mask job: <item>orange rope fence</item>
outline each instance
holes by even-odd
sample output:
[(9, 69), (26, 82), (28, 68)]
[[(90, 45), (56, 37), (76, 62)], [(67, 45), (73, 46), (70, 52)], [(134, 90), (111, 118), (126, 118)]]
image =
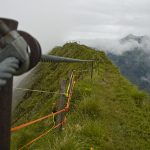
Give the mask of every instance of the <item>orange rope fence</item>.
[(42, 134), (29, 142), (20, 148), (19, 150), (21, 150), (26, 147), (30, 145), (39, 139), (43, 137), (48, 134), (48, 133), (54, 129), (55, 129), (62, 125), (66, 123), (66, 117), (65, 120), (58, 124), (59, 125), (54, 126), (47, 131)]
[[(67, 89), (67, 93), (66, 96), (68, 97), (66, 105), (64, 108), (65, 109), (62, 109), (54, 113), (52, 113), (50, 114), (35, 120), (29, 122), (15, 127), (13, 128), (11, 128), (11, 132), (19, 130), (33, 124), (41, 121), (51, 117), (53, 116), (54, 118), (54, 116), (63, 112), (67, 112), (69, 111), (70, 103), (73, 91), (73, 88), (75, 84), (74, 77), (75, 77), (73, 71), (70, 77), (70, 81)], [(66, 116), (64, 120), (65, 121), (63, 121), (60, 123), (56, 125), (55, 125), (47, 131), (34, 139), (29, 142), (20, 148), (19, 150), (21, 150), (30, 145), (34, 142), (46, 135), (52, 130), (57, 128), (65, 123), (66, 123)]]
[(75, 84), (74, 77), (73, 75), (72, 80), (72, 89), (69, 90), (71, 90), (68, 95), (68, 98), (66, 108), (70, 109), (69, 108), (71, 99), (73, 91), (73, 88)]
[(16, 127), (12, 128), (11, 129), (12, 133), (14, 131), (16, 131), (23, 128), (33, 124), (41, 121), (56, 115), (62, 113), (62, 112), (66, 112), (68, 110), (65, 108), (61, 110), (54, 113), (52, 113), (48, 115), (41, 118), (37, 119), (33, 121), (31, 121), (27, 123), (20, 125)]
[[(41, 121), (49, 118), (58, 114), (62, 113), (63, 112), (67, 112), (69, 108), (71, 98), (71, 94), (72, 96), (70, 89), (71, 85), (70, 82), (68, 87), (69, 87), (68, 93), (70, 93), (66, 95), (68, 95), (68, 100), (65, 108), (61, 110), (54, 113), (52, 113), (48, 115), (35, 120), (29, 122), (18, 126), (13, 128), (11, 128), (11, 132), (13, 132), (28, 126)], [(71, 81), (75, 80), (74, 79), (73, 77), (74, 77), (72, 72), (71, 77)]]

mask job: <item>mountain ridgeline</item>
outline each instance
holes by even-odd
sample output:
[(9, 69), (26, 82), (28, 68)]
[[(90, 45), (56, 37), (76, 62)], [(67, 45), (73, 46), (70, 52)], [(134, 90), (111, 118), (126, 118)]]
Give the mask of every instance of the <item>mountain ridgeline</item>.
[[(76, 70), (76, 75), (75, 79), (76, 81), (70, 105), (71, 105), (69, 112), (67, 115), (67, 121), (60, 133), (54, 131), (56, 130), (50, 132), (45, 136), (32, 144), (28, 148), (32, 150), (88, 150), (92, 148), (95, 150), (121, 150), (119, 149), (131, 150), (138, 149), (142, 150), (150, 149), (150, 127), (149, 123), (150, 117), (150, 96), (140, 90), (121, 75), (116, 66), (111, 63), (111, 62), (102, 51), (96, 51), (93, 49), (84, 45), (80, 45), (76, 43), (68, 43), (61, 47), (55, 47), (49, 54), (82, 59), (95, 59), (93, 77), (91, 80), (91, 63), (40, 63), (30, 75), (35, 78), (31, 80), (32, 84), (27, 88), (46, 91), (59, 91), (59, 84), (61, 79), (68, 79), (68, 73), (72, 70)], [(19, 125), (51, 113), (59, 96), (54, 93), (44, 93), (29, 91), (26, 92), (14, 111), (12, 119), (12, 127)], [(39, 135), (46, 131), (53, 126), (53, 120), (51, 118), (27, 127), (12, 133), (11, 141), (11, 149), (16, 150)], [(88, 71), (81, 72), (86, 69)]]
[(108, 53), (108, 57), (118, 66), (122, 74), (126, 77), (133, 83), (139, 87), (139, 88), (147, 91), (150, 92), (150, 38), (146, 36), (140, 36), (128, 35), (128, 36), (120, 40), (120, 42), (122, 45), (127, 44), (133, 45), (129, 47), (131, 48), (127, 48), (125, 52), (120, 55), (119, 55), (112, 53)]

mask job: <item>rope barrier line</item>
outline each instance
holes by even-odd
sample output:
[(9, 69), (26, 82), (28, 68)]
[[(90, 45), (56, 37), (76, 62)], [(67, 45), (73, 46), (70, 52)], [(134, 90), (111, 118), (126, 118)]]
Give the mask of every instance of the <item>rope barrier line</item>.
[(59, 125), (54, 126), (47, 131), (42, 134), (29, 142), (20, 148), (18, 149), (21, 150), (26, 147), (30, 145), (39, 139), (46, 135), (51, 131), (54, 129), (55, 129), (62, 125), (66, 122), (66, 117), (65, 120), (58, 124)]
[(74, 77), (75, 77), (73, 71), (70, 78), (70, 80), (67, 90), (68, 99), (67, 100), (66, 107), (63, 109), (54, 113), (52, 113), (48, 115), (41, 118), (37, 119), (33, 121), (31, 121), (25, 124), (23, 124), (19, 126), (12, 128), (11, 127), (11, 131), (16, 131), (23, 128), (35, 123), (39, 122), (50, 117), (53, 117), (54, 126), (47, 131), (35, 138), (20, 148), (19, 150), (21, 150), (30, 145), (39, 139), (46, 135), (51, 131), (52, 131), (52, 130), (57, 128), (65, 123), (66, 123), (66, 116), (65, 118), (62, 122), (56, 125), (55, 126), (54, 116), (60, 113), (64, 112), (68, 112), (68, 111), (70, 104), (71, 99), (73, 91), (73, 88), (75, 84)]
[(53, 119), (53, 123), (55, 126), (55, 116), (53, 112), (52, 111), (53, 117), (52, 115)]
[[(67, 112), (69, 108), (71, 96), (70, 98), (69, 94), (67, 94), (68, 96), (68, 100), (65, 108), (61, 110), (54, 113), (52, 113), (48, 115), (35, 120), (29, 122), (15, 127), (13, 128), (11, 128), (11, 132), (13, 132), (28, 126), (36, 123), (46, 119), (50, 117), (52, 117), (63, 112)], [(73, 72), (71, 75), (71, 80), (73, 77)], [(71, 83), (70, 85), (69, 83), (69, 89), (70, 87)], [(69, 90), (68, 91), (69, 93)]]
[(73, 75), (72, 77), (72, 88), (69, 94), (68, 93), (68, 98), (66, 106), (66, 109), (69, 109), (71, 99), (73, 91), (73, 88), (75, 84), (74, 77)]
[(34, 92), (47, 93), (57, 94), (62, 95), (62, 94), (66, 95), (66, 93), (53, 92), (41, 90), (35, 90), (24, 88), (14, 88), (17, 90), (30, 91)]
[(69, 93), (70, 85), (69, 83), (66, 93), (66, 97), (68, 97)]
[(48, 115), (41, 118), (37, 119), (33, 121), (31, 121), (27, 123), (23, 124), (13, 128), (11, 128), (11, 132), (16, 131), (23, 128), (33, 124), (39, 122), (48, 118), (54, 116), (58, 114), (66, 111), (65, 107), (64, 109), (61, 110), (54, 113), (52, 113)]
[[(71, 84), (71, 82), (69, 82), (69, 84), (67, 88), (66, 94), (67, 98), (69, 96), (69, 92)], [(73, 75), (73, 71), (70, 78), (70, 81), (72, 81)]]
[(72, 96), (72, 92), (70, 92), (68, 96), (66, 107), (68, 109), (69, 109), (71, 97)]

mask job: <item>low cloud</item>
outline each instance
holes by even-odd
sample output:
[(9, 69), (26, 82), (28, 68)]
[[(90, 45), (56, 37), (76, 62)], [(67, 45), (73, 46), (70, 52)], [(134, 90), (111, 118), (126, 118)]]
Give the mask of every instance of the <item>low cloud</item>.
[[(150, 10), (149, 8), (150, 4), (150, 0), (125, 0), (127, 1), (119, 0), (60, 0), (43, 0), (45, 1), (37, 0), (6, 0), (1, 2), (1, 7), (0, 11), (1, 17), (11, 18), (15, 19), (19, 21), (19, 29), (24, 30), (28, 32), (38, 39), (42, 47), (42, 52), (46, 53), (53, 47), (57, 45), (62, 45), (66, 41), (75, 40), (93, 47), (112, 52), (118, 54), (120, 54), (126, 50), (129, 50), (136, 46), (143, 46), (147, 45), (150, 47), (148, 42), (139, 45), (137, 42), (127, 43), (123, 45), (119, 43), (119, 38), (120, 38), (130, 33), (142, 35), (146, 34), (150, 35), (150, 29), (149, 31), (150, 23)], [(15, 83), (19, 83), (20, 80), (17, 78)]]
[[(142, 35), (146, 34), (150, 35), (150, 29), (149, 31), (150, 21), (150, 10), (149, 8), (150, 4), (150, 0), (125, 0), (127, 1), (119, 0), (68, 0), (47, 0), (41, 1), (33, 0), (29, 1), (25, 0), (6, 0), (1, 2), (1, 7), (0, 11), (1, 17), (5, 17), (17, 19), (20, 23), (19, 24), (19, 28), (28, 32), (34, 36), (38, 39), (42, 47), (43, 53), (48, 52), (54, 46), (63, 44), (67, 40), (76, 40), (80, 38), (88, 39), (92, 40), (93, 38), (97, 39), (101, 38), (105, 39), (110, 38), (120, 38), (130, 33)], [(119, 46), (117, 42), (113, 41), (114, 42), (110, 42), (110, 45), (115, 45)], [(101, 42), (105, 44), (105, 40)]]
[(77, 40), (84, 44), (88, 44), (87, 45), (97, 49), (102, 50), (106, 52), (110, 52), (118, 55), (121, 55), (123, 52), (128, 51), (134, 50), (136, 48), (143, 50), (146, 52), (150, 53), (150, 38), (146, 36), (142, 39), (142, 41), (140, 44), (138, 41), (134, 40), (129, 40), (123, 43), (119, 41), (121, 40), (119, 39), (96, 39), (90, 40), (91, 39), (82, 40), (84, 39)]

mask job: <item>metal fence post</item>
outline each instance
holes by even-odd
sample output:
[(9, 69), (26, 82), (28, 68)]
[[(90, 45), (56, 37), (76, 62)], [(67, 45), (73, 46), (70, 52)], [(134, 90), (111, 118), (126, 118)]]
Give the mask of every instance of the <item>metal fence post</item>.
[(12, 78), (8, 80), (6, 85), (5, 86), (0, 88), (0, 150), (9, 150), (10, 148), (10, 135), (11, 119), (11, 113), (12, 97), (12, 84), (13, 78)]

